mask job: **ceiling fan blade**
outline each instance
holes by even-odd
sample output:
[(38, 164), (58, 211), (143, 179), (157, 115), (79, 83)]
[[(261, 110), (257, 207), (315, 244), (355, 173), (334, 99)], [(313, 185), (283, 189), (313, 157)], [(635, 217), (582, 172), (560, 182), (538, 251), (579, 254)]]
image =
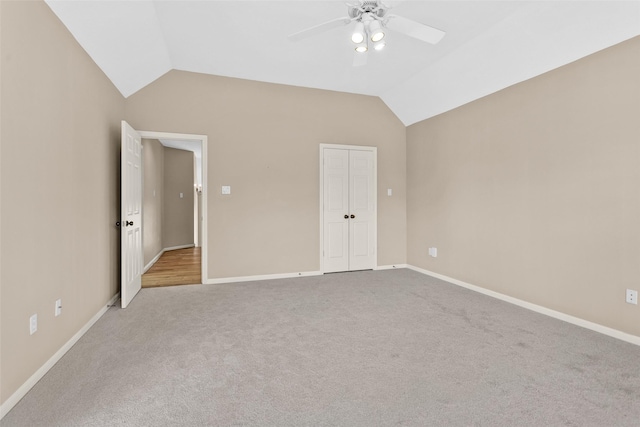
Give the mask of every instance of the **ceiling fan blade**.
[(368, 57), (368, 51), (366, 52), (357, 52), (357, 50), (354, 54), (353, 67), (358, 67), (366, 65)]
[(445, 32), (441, 30), (422, 24), (412, 20), (395, 15), (388, 15), (385, 26), (390, 29), (425, 42), (433, 44), (437, 44), (444, 36)]
[(350, 23), (352, 19), (348, 17), (343, 17), (328, 21), (320, 24), (303, 30), (289, 35), (288, 38), (292, 41), (298, 41), (305, 38), (339, 27), (344, 26)]

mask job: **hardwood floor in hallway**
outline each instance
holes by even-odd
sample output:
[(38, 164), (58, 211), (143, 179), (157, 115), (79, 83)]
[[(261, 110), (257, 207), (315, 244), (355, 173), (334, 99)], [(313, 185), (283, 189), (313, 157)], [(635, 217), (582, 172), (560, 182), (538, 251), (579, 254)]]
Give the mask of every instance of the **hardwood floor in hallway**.
[(191, 248), (174, 250), (165, 252), (160, 258), (146, 273), (142, 275), (142, 288), (195, 284), (201, 284), (201, 248)]

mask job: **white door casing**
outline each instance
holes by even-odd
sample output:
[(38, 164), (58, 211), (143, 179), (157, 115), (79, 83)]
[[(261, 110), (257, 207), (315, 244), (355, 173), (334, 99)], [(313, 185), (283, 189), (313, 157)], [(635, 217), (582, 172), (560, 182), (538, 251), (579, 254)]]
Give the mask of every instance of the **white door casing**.
[(376, 249), (377, 220), (376, 191), (376, 147), (369, 147), (320, 144), (321, 173), (320, 188), (321, 242), (321, 271), (326, 273), (331, 272), (373, 269), (377, 266)]
[(122, 122), (121, 175), (121, 217), (120, 221), (121, 235), (121, 306), (125, 309), (141, 288), (141, 278), (143, 266), (142, 225), (142, 139), (139, 133), (123, 120)]

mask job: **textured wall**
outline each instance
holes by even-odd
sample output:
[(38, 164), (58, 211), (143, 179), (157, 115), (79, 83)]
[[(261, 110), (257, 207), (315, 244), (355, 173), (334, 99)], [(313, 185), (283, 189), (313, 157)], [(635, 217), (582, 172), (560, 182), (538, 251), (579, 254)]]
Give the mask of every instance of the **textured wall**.
[[(194, 244), (194, 157), (193, 152), (171, 148), (164, 147), (164, 189), (163, 212), (163, 223), (162, 227), (164, 248)], [(182, 192), (183, 198), (179, 197)]]
[[(0, 400), (4, 402), (99, 311), (118, 291), (119, 231), (114, 225), (119, 217), (119, 178), (120, 122), (124, 114), (124, 99), (44, 3), (1, 1), (1, 10), (1, 173), (2, 212), (0, 226), (2, 235), (1, 302)], [(29, 336), (29, 316), (38, 313), (38, 332)], [(62, 315), (54, 318), (54, 303), (60, 297), (63, 303)]]
[[(640, 289), (640, 167), (640, 37), (628, 41), (446, 113), (407, 128), (408, 190), (408, 260), (410, 264), (626, 332), (640, 336), (640, 309), (624, 302), (625, 288)], [(426, 251), (431, 245), (438, 248), (438, 258), (429, 258)]]
[[(326, 143), (378, 146), (378, 265), (405, 263), (406, 249), (405, 181), (406, 177), (405, 127), (378, 98), (249, 81), (176, 71), (172, 71), (126, 100), (127, 119), (136, 129), (207, 135), (209, 143), (208, 158), (208, 260), (209, 278), (314, 271), (319, 269), (319, 143)], [(232, 195), (221, 196), (221, 185), (231, 185)], [(392, 198), (387, 196), (387, 187), (394, 190)]]
[(143, 171), (144, 175), (143, 182), (143, 236), (144, 264), (145, 266), (155, 258), (164, 248), (162, 230), (163, 230), (164, 172), (164, 148), (158, 140), (143, 139)]

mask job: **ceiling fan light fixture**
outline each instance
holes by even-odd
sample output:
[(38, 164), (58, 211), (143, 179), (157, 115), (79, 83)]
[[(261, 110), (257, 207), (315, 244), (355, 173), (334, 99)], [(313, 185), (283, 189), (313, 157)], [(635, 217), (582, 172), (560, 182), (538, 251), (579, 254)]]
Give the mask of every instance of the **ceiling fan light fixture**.
[(382, 27), (379, 21), (375, 20), (369, 24), (369, 32), (371, 35), (370, 39), (374, 42), (378, 42), (384, 38), (385, 37), (385, 33), (383, 32)]
[(356, 52), (360, 53), (364, 53), (367, 52), (368, 49), (366, 45), (362, 44), (364, 45), (360, 45), (355, 48)]
[(383, 49), (386, 45), (387, 44), (383, 41), (378, 41), (378, 42), (374, 44), (374, 49), (377, 51), (379, 51)]
[(353, 33), (351, 37), (352, 42), (358, 44), (362, 43), (363, 42), (365, 38), (364, 29), (364, 24), (361, 22), (357, 22)]

